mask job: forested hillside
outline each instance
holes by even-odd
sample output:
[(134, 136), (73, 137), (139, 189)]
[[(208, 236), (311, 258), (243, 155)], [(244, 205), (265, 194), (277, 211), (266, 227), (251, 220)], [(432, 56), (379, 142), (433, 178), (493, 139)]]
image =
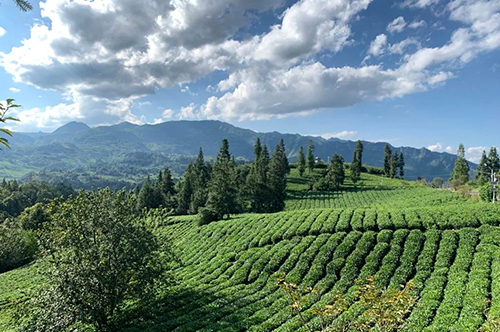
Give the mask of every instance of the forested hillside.
[[(202, 147), (206, 157), (212, 158), (217, 154), (220, 142), (224, 137), (230, 141), (233, 155), (238, 159), (249, 160), (253, 159), (253, 145), (258, 136), (264, 145), (274, 147), (282, 138), (287, 148), (287, 154), (290, 161), (295, 161), (300, 147), (306, 148), (310, 139), (315, 144), (315, 155), (326, 161), (335, 153), (343, 157), (346, 162), (350, 162), (356, 142), (333, 138), (328, 140), (317, 137), (307, 137), (296, 134), (266, 133), (259, 133), (217, 121), (173, 121), (154, 125), (135, 125), (128, 123), (122, 123), (118, 125), (90, 128), (84, 124), (75, 122), (69, 123), (50, 134), (38, 133), (18, 133), (10, 140), (14, 149), (0, 151), (0, 177), (44, 180), (54, 183), (63, 182), (77, 188), (93, 189), (108, 186), (115, 188), (127, 187), (132, 188), (150, 174), (156, 173), (167, 164), (174, 174), (178, 177)], [(448, 178), (452, 171), (456, 156), (450, 154), (432, 152), (424, 148), (420, 149), (403, 147), (393, 149), (404, 153), (406, 160), (406, 178), (415, 180), (418, 176), (430, 180), (435, 177)], [(364, 148), (364, 164), (382, 167), (385, 143), (363, 142)]]

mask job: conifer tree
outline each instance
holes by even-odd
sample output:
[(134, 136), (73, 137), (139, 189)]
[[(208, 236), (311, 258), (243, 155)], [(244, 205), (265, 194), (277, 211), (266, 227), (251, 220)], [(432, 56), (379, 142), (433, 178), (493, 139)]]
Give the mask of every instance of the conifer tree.
[(345, 178), (344, 163), (344, 158), (337, 154), (334, 154), (332, 158), (329, 163), (328, 168), (327, 175), (329, 183), (336, 189), (339, 189), (344, 183)]
[(500, 169), (500, 159), (498, 155), (496, 147), (491, 147), (491, 148), (488, 155), (488, 169), (489, 173), (494, 172), (498, 172)]
[(193, 188), (194, 184), (193, 177), (194, 179), (193, 172), (193, 167), (194, 167), (193, 163), (190, 163), (185, 170), (183, 178), (179, 185), (179, 192), (177, 196), (177, 214), (187, 214), (191, 205), (191, 201), (193, 193)]
[(233, 213), (237, 212), (238, 208), (237, 204), (238, 200), (237, 193), (238, 192), (235, 184), (236, 180), (235, 163), (229, 152), (229, 144), (227, 139), (223, 139), (221, 148), (213, 167), (211, 179), (209, 185), (209, 191), (207, 203), (207, 208), (214, 213), (219, 220), (227, 216), (228, 217)]
[(255, 159), (250, 168), (250, 170), (246, 180), (246, 184), (249, 202), (250, 202), (250, 212), (266, 212), (266, 205), (268, 204), (269, 196), (269, 189), (267, 181), (267, 175), (269, 164), (269, 154), (266, 146), (262, 147), (261, 144), (260, 139), (257, 139), (254, 149)]
[(137, 204), (137, 210), (141, 210), (145, 208), (150, 209), (154, 208), (158, 208), (161, 204), (160, 198), (151, 183), (149, 175), (141, 189), (138, 196), (136, 206)]
[(482, 155), (477, 171), (476, 181), (480, 184), (484, 184), (489, 182), (490, 180), (490, 174), (488, 162), (488, 159), (486, 155), (486, 153), (483, 149)]
[(360, 140), (358, 140), (354, 151), (353, 158), (350, 169), (350, 176), (351, 180), (355, 185), (360, 179), (361, 173), (362, 161), (363, 145)]
[(392, 152), (390, 147), (387, 143), (384, 148), (384, 173), (386, 177), (390, 177), (391, 175), (391, 166)]
[(399, 155), (396, 150), (395, 152), (394, 150), (394, 154), (391, 158), (390, 165), (390, 177), (392, 178), (396, 178), (398, 173), (399, 163)]
[(208, 183), (210, 178), (210, 174), (205, 162), (203, 152), (201, 148), (200, 149), (197, 158), (194, 162), (193, 166), (192, 175), (192, 196), (190, 201), (189, 210), (189, 214), (197, 214), (200, 208), (206, 205), (208, 197)]
[(302, 177), (305, 171), (306, 166), (304, 153), (303, 148), (304, 147), (300, 146), (298, 154), (298, 167), (299, 175)]
[(465, 158), (465, 149), (462, 143), (460, 145), (457, 152), (457, 158), (455, 163), (453, 172), (450, 178), (453, 186), (457, 187), (466, 183), (469, 181), (469, 169), (470, 171), (469, 165)]
[(309, 172), (313, 172), (313, 171), (315, 167), (315, 161), (314, 152), (315, 148), (313, 143), (312, 140), (309, 140), (307, 152), (307, 167), (309, 171)]
[(269, 212), (277, 212), (283, 210), (285, 206), (287, 178), (286, 177), (289, 171), (285, 148), (283, 140), (277, 145), (272, 157), (269, 165), (268, 180), (270, 191), (269, 208)]
[(405, 164), (403, 152), (400, 152), (399, 161), (399, 174), (401, 179), (405, 178), (404, 177), (404, 170)]

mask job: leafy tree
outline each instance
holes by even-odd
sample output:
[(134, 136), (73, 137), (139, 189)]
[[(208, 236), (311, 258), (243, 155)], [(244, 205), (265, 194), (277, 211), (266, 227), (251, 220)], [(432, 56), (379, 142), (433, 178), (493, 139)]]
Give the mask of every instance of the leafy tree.
[(362, 164), (362, 160), (363, 146), (362, 141), (358, 140), (354, 151), (353, 158), (350, 169), (350, 175), (351, 181), (355, 184), (360, 180)]
[(278, 145), (277, 145), (272, 157), (269, 165), (268, 180), (270, 191), (269, 207), (268, 212), (277, 212), (283, 210), (285, 206), (286, 193), (287, 175), (289, 171), (289, 165), (285, 149), (284, 141), (282, 139)]
[(300, 146), (298, 154), (298, 167), (299, 175), (302, 177), (304, 173), (306, 168), (306, 164), (305, 159), (303, 148), (304, 147)]
[(48, 252), (48, 260), (50, 265), (48, 285), (41, 290), (29, 309), (31, 314), (29, 320), (25, 322), (25, 331), (44, 331), (75, 330), (71, 327), (91, 325), (98, 331), (112, 329), (116, 318), (126, 308), (126, 302), (153, 299), (158, 286), (169, 280), (169, 267), (172, 261), (172, 254), (164, 238), (162, 242), (153, 234), (154, 216), (148, 218), (148, 223), (135, 212), (135, 201), (123, 191), (114, 193), (106, 189), (95, 192), (80, 192), (75, 199), (54, 207), (54, 216), (45, 245)]
[[(6, 116), (7, 112), (12, 109), (15, 108), (20, 107), (20, 105), (13, 104), (14, 99), (7, 99), (5, 104), (1, 103), (0, 104), (0, 121), (1, 123), (5, 123), (8, 121), (20, 121), (17, 119), (12, 117)], [(3, 145), (9, 148), (10, 148), (9, 142), (8, 139), (4, 138), (5, 137), (0, 137), (0, 147)], [(12, 132), (9, 130), (4, 128), (0, 128), (0, 133), (3, 133), (9, 136), (12, 136)]]
[(20, 215), (19, 220), (23, 229), (30, 230), (38, 230), (42, 228), (44, 224), (50, 223), (51, 219), (51, 215), (44, 206), (44, 205), (40, 203), (36, 203), (36, 204), (32, 206), (25, 209)]
[(453, 187), (456, 188), (463, 185), (469, 181), (469, 169), (470, 171), (469, 165), (465, 158), (465, 149), (462, 143), (460, 145), (457, 152), (457, 158), (455, 163), (453, 172), (450, 178), (450, 181)]
[(327, 177), (329, 182), (333, 188), (338, 189), (344, 184), (345, 177), (344, 164), (344, 158), (337, 154), (334, 154), (332, 158), (329, 163), (327, 170)]
[(485, 151), (483, 150), (481, 159), (477, 169), (476, 181), (480, 184), (484, 184), (489, 182), (490, 180), (489, 162)]
[(400, 152), (399, 159), (399, 170), (400, 168), (399, 175), (402, 180), (404, 177), (404, 170), (405, 164), (403, 152)]
[(384, 173), (386, 177), (391, 177), (391, 166), (392, 152), (390, 147), (387, 143), (384, 148)]
[(312, 141), (313, 140), (309, 140), (307, 151), (307, 167), (309, 171), (309, 172), (313, 172), (313, 171), (315, 167), (315, 160), (314, 153), (315, 147)]
[(207, 203), (207, 207), (217, 216), (217, 220), (219, 220), (230, 216), (230, 214), (238, 212), (239, 209), (237, 205), (238, 200), (237, 193), (237, 188), (235, 184), (235, 165), (234, 161), (231, 157), (229, 150), (229, 144), (227, 139), (223, 139), (221, 148), (213, 167), (211, 179), (209, 185), (209, 191)]
[(490, 171), (497, 172), (500, 170), (500, 159), (498, 155), (496, 147), (492, 147), (489, 152), (487, 160), (488, 170), (490, 174), (492, 172)]
[(0, 227), (0, 273), (8, 271), (24, 265), (34, 260), (38, 249), (37, 238), (32, 230), (26, 230), (16, 225), (4, 225)]
[(438, 177), (437, 177), (433, 179), (430, 184), (431, 186), (431, 187), (435, 188), (439, 188), (444, 184), (444, 180), (442, 178)]

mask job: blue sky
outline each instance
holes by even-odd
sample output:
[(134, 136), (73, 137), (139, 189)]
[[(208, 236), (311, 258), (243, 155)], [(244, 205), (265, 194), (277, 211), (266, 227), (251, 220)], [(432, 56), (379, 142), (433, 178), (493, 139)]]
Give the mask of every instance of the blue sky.
[(13, 129), (21, 131), (50, 131), (71, 120), (78, 120), (93, 126), (122, 122), (147, 123), (175, 120), (217, 119), (258, 131), (274, 131), (389, 142), (397, 146), (427, 147), (433, 150), (454, 152), (460, 141), (466, 145), (469, 159), (476, 161), (483, 149), (496, 145), (500, 138), (497, 128), (500, 118), (500, 0), (416, 0), (394, 1), (370, 0), (226, 0), (212, 1), (190, 0), (102, 0), (88, 1), (49, 0), (33, 3), (34, 11), (27, 13), (20, 12), (12, 1), (2, 0), (0, 10), (0, 90), (2, 96), (14, 98), (24, 106), (16, 115), (23, 121)]

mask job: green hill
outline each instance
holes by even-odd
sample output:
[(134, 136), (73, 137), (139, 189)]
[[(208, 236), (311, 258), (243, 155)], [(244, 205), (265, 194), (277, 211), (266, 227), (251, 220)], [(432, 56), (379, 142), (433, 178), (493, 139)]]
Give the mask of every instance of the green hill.
[[(419, 299), (408, 318), (414, 325), (408, 331), (476, 331), (484, 324), (486, 308), (494, 318), (500, 316), (500, 206), (464, 200), (454, 193), (419, 186), (414, 183), (362, 174), (363, 186), (357, 191), (351, 188), (339, 193), (316, 193), (307, 191), (307, 182), (291, 174), (289, 192), (294, 194), (287, 203), (288, 211), (272, 214), (245, 214), (199, 227), (194, 217), (173, 217), (159, 231), (173, 239), (181, 264), (175, 271), (178, 282), (164, 302), (145, 316), (135, 317), (133, 311), (124, 320), (123, 331), (301, 331), (299, 318), (292, 315), (286, 299), (276, 284), (276, 278), (286, 273), (289, 281), (315, 288), (319, 293), (308, 296), (304, 316), (314, 327), (319, 323), (311, 312), (331, 302), (333, 293), (350, 293), (357, 278), (373, 276), (379, 286), (400, 285), (413, 278)], [(23, 297), (23, 292), (43, 284), (43, 264), (41, 262), (0, 275), (0, 331), (16, 331), (10, 320), (13, 302)], [(359, 307), (354, 304), (342, 318), (359, 315)]]

